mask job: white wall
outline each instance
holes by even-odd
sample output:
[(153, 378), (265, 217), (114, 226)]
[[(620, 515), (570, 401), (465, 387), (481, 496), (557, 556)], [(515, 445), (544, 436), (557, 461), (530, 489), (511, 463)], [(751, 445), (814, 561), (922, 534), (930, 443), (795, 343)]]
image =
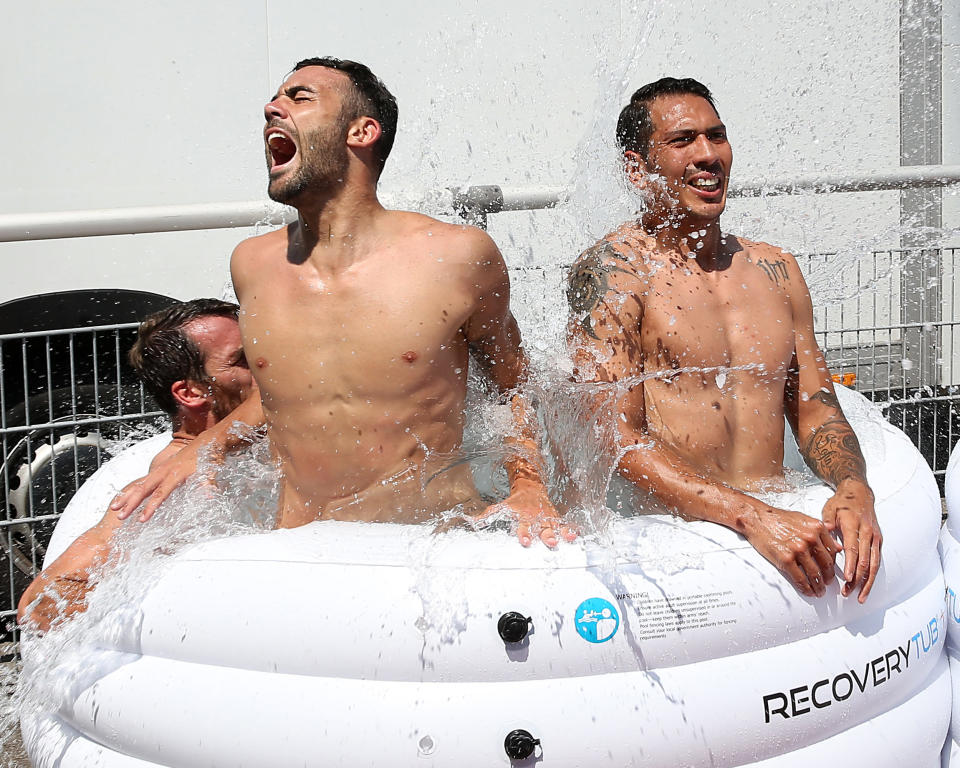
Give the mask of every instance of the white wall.
[[(619, 109), (636, 86), (665, 74), (697, 77), (712, 87), (735, 147), (735, 174), (741, 178), (898, 166), (898, 0), (804, 1), (760, 0), (727, 5), (701, 0), (494, 3), (465, 0), (455, 5), (435, 0), (409, 4), (370, 0), (341, 5), (290, 0), (149, 3), (96, 0), (82, 4), (49, 1), (5, 7), (6, 44), (0, 52), (0, 95), (9, 115), (0, 128), (8, 160), (0, 198), (4, 213), (103, 207), (259, 199), (266, 185), (260, 136), (263, 104), (298, 58), (326, 53), (368, 62), (399, 97), (402, 127), (382, 185), (388, 193), (465, 183), (573, 183), (579, 191), (570, 213), (511, 214), (491, 219), (491, 229), (511, 263), (563, 263), (629, 212), (629, 201), (616, 193), (610, 164), (613, 127)], [(62, 288), (110, 286), (139, 287), (183, 297), (221, 293), (230, 249), (249, 232), (228, 230), (0, 245), (0, 299)], [(807, 251), (895, 246), (898, 201), (894, 192), (734, 202), (726, 228)], [(945, 26), (949, 55), (956, 57), (957, 26)], [(528, 324), (539, 323), (544, 313), (519, 306)]]

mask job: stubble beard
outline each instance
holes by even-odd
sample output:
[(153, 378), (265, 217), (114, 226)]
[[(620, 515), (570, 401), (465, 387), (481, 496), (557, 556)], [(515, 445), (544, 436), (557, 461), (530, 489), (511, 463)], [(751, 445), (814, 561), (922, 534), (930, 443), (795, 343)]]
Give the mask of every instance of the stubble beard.
[(336, 125), (323, 129), (318, 129), (308, 135), (304, 136), (299, 149), (300, 158), (298, 166), (294, 172), (268, 181), (268, 196), (274, 201), (282, 204), (295, 205), (296, 201), (305, 193), (324, 193), (334, 189), (345, 179), (348, 163), (348, 159), (344, 142), (346, 126), (341, 120)]

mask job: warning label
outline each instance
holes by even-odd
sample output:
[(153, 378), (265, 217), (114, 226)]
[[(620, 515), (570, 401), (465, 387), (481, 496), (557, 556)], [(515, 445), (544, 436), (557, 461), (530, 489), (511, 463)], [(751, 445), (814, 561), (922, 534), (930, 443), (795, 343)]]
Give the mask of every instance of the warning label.
[(645, 592), (616, 594), (618, 601), (628, 603), (639, 621), (634, 623), (634, 636), (640, 639), (664, 638), (675, 632), (735, 625), (737, 620), (733, 610), (736, 606), (732, 590), (727, 590), (700, 594), (672, 596)]

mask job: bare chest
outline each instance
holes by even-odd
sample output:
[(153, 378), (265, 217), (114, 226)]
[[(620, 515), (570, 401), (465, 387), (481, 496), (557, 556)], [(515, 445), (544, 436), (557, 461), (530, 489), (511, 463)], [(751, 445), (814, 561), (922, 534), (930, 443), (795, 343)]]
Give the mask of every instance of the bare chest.
[(403, 390), (442, 365), (449, 366), (467, 353), (461, 330), (472, 310), (471, 297), (466, 293), (407, 276), (361, 276), (357, 279), (327, 281), (286, 276), (259, 281), (257, 287), (241, 297), (241, 329), (249, 363), (263, 390), (285, 390), (284, 379), (293, 383), (309, 379), (308, 386), (355, 392), (375, 390), (381, 385)]
[(793, 316), (788, 294), (785, 287), (768, 278), (755, 264), (746, 264), (722, 274), (706, 274), (674, 268), (661, 270), (650, 281), (648, 294), (644, 297), (644, 311), (641, 330), (641, 342), (646, 370), (740, 367), (782, 372), (789, 365), (795, 346)]

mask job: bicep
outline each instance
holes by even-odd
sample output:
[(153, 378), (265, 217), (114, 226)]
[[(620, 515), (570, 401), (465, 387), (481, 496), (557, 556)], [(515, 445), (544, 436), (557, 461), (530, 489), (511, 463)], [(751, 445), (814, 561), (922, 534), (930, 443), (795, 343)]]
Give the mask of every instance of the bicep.
[(812, 301), (803, 278), (798, 276), (798, 289), (791, 294), (795, 327), (795, 352), (792, 370), (788, 374), (793, 380), (793, 392), (789, 388), (792, 382), (788, 378), (787, 404), (796, 422), (795, 430), (800, 430), (807, 426), (820, 424), (840, 410), (836, 397), (832, 379), (823, 354), (815, 338)]

